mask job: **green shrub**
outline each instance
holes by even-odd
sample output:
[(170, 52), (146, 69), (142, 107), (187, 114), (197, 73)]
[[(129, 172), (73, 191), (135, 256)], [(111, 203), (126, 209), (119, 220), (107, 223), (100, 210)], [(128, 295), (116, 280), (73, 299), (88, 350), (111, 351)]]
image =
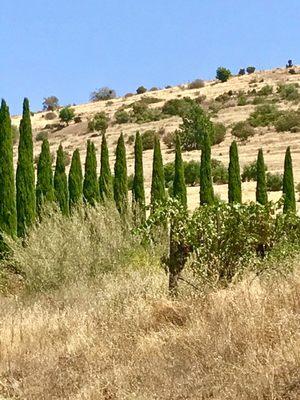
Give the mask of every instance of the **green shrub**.
[(188, 113), (195, 104), (194, 100), (193, 100), (189, 97), (185, 97), (182, 99), (172, 99), (166, 102), (162, 108), (162, 112), (167, 115), (177, 115), (182, 117)]
[(278, 118), (275, 124), (276, 131), (281, 132), (288, 131), (295, 132), (299, 132), (298, 127), (300, 127), (300, 111), (286, 111)]
[(154, 145), (154, 141), (156, 133), (156, 131), (154, 130), (147, 130), (141, 134), (141, 138), (142, 142), (143, 150), (146, 150), (153, 149)]
[[(250, 181), (256, 181), (257, 177), (257, 162), (255, 161), (249, 163), (244, 166), (243, 171), (241, 177), (243, 182)], [(265, 164), (265, 169), (267, 172), (267, 167)]]
[(141, 100), (143, 103), (148, 105), (151, 104), (157, 103), (162, 101), (163, 100), (155, 97), (147, 96), (143, 96)]
[(280, 114), (280, 113), (275, 105), (271, 104), (264, 104), (256, 107), (254, 111), (250, 115), (249, 119), (248, 120), (251, 126), (255, 127), (262, 126), (267, 126), (275, 123), (275, 121), (279, 118)]
[(214, 159), (212, 159), (211, 162), (212, 174), (213, 182), (217, 184), (227, 184), (228, 182), (228, 170), (221, 161)]
[(223, 67), (219, 67), (216, 72), (216, 78), (222, 82), (226, 82), (231, 76), (231, 72), (230, 70)]
[(291, 101), (295, 101), (300, 99), (300, 95), (298, 89), (298, 85), (294, 84), (283, 84), (279, 85), (277, 90), (281, 98), (285, 100)]
[(197, 79), (188, 84), (188, 89), (194, 89), (203, 88), (205, 86), (205, 82), (204, 81), (200, 79)]
[(74, 109), (73, 109), (69, 107), (66, 107), (62, 109), (59, 114), (59, 118), (60, 118), (62, 122), (65, 122), (68, 126), (69, 124), (69, 122), (74, 119), (75, 115)]
[(226, 128), (224, 124), (220, 123), (215, 123), (214, 126), (214, 132), (213, 141), (213, 145), (218, 144), (224, 141), (226, 133)]
[(238, 75), (243, 76), (241, 75), (245, 75), (246, 71), (245, 73), (245, 68), (241, 68), (239, 71)]
[(37, 140), (35, 141), (43, 141), (43, 140), (48, 138), (48, 132), (44, 131), (43, 131), (41, 132), (40, 132), (37, 134), (35, 139)]
[(251, 137), (255, 135), (255, 131), (253, 127), (246, 121), (240, 121), (235, 124), (232, 129), (232, 135), (241, 140), (244, 141)]
[(175, 146), (176, 132), (167, 132), (163, 137), (163, 143), (170, 149), (175, 148)]
[(262, 87), (257, 93), (258, 96), (267, 96), (272, 94), (273, 92), (273, 87), (270, 85), (266, 85)]
[(248, 66), (246, 70), (248, 74), (250, 74), (254, 73), (256, 68), (252, 66)]
[(281, 191), (283, 186), (283, 175), (279, 173), (272, 173), (268, 172), (266, 176), (266, 180), (267, 188), (268, 191)]
[(240, 106), (245, 106), (247, 104), (247, 100), (246, 96), (242, 95), (239, 95), (238, 98), (237, 105)]
[(148, 91), (147, 90), (144, 86), (143, 86), (141, 86), (137, 88), (136, 93), (138, 94), (142, 94)]
[(116, 111), (114, 115), (115, 119), (118, 124), (122, 124), (130, 122), (130, 116), (128, 112), (123, 109), (120, 109)]
[(160, 109), (150, 109), (147, 104), (146, 105), (143, 101), (139, 101), (132, 104), (132, 110), (131, 117), (132, 121), (140, 124), (153, 121), (159, 121), (162, 117), (162, 113)]
[(109, 120), (108, 116), (104, 113), (106, 112), (99, 112), (94, 115), (93, 119), (88, 122), (88, 128), (89, 132), (92, 132), (97, 131), (103, 133), (105, 133), (107, 129)]
[(192, 160), (188, 162), (184, 162), (184, 172), (186, 185), (190, 186), (194, 186), (200, 182), (200, 163), (201, 162)]

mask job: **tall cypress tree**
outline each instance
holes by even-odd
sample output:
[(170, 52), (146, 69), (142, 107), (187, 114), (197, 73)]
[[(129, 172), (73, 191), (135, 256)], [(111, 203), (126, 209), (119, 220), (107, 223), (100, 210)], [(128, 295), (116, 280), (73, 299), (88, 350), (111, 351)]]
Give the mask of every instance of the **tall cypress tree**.
[(4, 100), (2, 100), (0, 112), (0, 230), (13, 237), (17, 234), (17, 217), (15, 193), (14, 171), (13, 160), (13, 144), (11, 122), (9, 111), (9, 109)]
[(113, 199), (113, 182), (110, 168), (109, 159), (109, 153), (106, 138), (105, 133), (102, 134), (101, 153), (101, 159), (100, 161), (101, 163), (99, 181), (100, 200), (101, 202), (110, 201)]
[(126, 152), (123, 135), (122, 132), (118, 140), (116, 151), (116, 159), (114, 169), (114, 198), (116, 205), (117, 209), (121, 215), (126, 215), (128, 208), (128, 190), (127, 175)]
[(166, 200), (165, 182), (163, 162), (161, 151), (159, 138), (155, 135), (154, 144), (153, 162), (152, 171), (151, 197), (151, 210), (155, 210), (156, 206), (162, 203)]
[(175, 170), (173, 185), (173, 196), (178, 199), (179, 199), (182, 204), (186, 207), (187, 205), (187, 192), (186, 188), (184, 172), (184, 168), (181, 151), (181, 145), (179, 136), (177, 133), (176, 137)]
[(87, 148), (85, 166), (85, 173), (83, 185), (83, 196), (86, 203), (95, 206), (98, 201), (99, 203), (99, 189), (97, 175), (97, 167), (96, 152), (95, 148), (94, 143), (89, 140), (87, 142)]
[(212, 179), (211, 166), (211, 147), (210, 138), (208, 133), (204, 133), (203, 142), (201, 152), (200, 178), (200, 204), (202, 205), (206, 204), (211, 205), (214, 203), (214, 196)]
[(47, 139), (43, 139), (42, 147), (38, 162), (37, 171), (36, 197), (36, 205), (38, 214), (40, 214), (43, 205), (54, 201), (53, 173), (52, 172), (52, 163), (49, 143)]
[(237, 145), (235, 141), (233, 141), (230, 147), (230, 151), (229, 156), (230, 158), (228, 170), (228, 199), (229, 203), (242, 203), (242, 193), (241, 184), (240, 169), (238, 151)]
[(283, 188), (283, 194), (285, 195), (284, 200), (284, 205), (283, 212), (285, 213), (290, 212), (294, 212), (296, 211), (296, 207), (295, 192), (294, 186), (293, 171), (291, 154), (290, 147), (288, 147), (286, 151), (284, 165)]
[(55, 198), (58, 204), (63, 215), (68, 215), (69, 213), (68, 185), (67, 178), (65, 170), (65, 155), (61, 143), (57, 151), (56, 168), (55, 166), (54, 182)]
[(25, 97), (23, 105), (23, 114), (20, 125), (20, 135), (18, 151), (18, 160), (16, 176), (16, 194), (17, 216), (17, 230), (18, 236), (23, 237), (26, 233), (26, 229), (32, 225), (35, 219), (36, 206), (35, 193), (35, 178), (33, 158), (33, 150), (32, 131), (30, 115), (29, 102)]
[(259, 148), (256, 166), (256, 176), (257, 180), (256, 193), (256, 201), (264, 206), (268, 201), (267, 189), (266, 182), (266, 175), (265, 170), (266, 170), (264, 161), (263, 150)]
[(77, 148), (73, 153), (69, 174), (68, 184), (69, 192), (69, 205), (70, 211), (82, 203), (83, 197), (83, 176), (81, 163), (79, 150)]
[(139, 132), (136, 133), (134, 152), (135, 154), (135, 159), (134, 174), (132, 194), (133, 207), (133, 211), (135, 216), (136, 222), (140, 222), (142, 223), (146, 220), (145, 203), (144, 176), (143, 175), (143, 152), (141, 136)]

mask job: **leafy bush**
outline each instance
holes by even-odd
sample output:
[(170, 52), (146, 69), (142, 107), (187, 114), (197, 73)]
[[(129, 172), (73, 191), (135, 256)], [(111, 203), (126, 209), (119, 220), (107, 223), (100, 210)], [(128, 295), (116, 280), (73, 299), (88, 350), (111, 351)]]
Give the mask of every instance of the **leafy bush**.
[(271, 124), (274, 124), (277, 119), (279, 118), (280, 114), (280, 113), (275, 105), (269, 104), (264, 104), (256, 107), (256, 109), (251, 113), (249, 118), (248, 120), (251, 126), (255, 127), (262, 126), (267, 126)]
[(226, 128), (224, 124), (220, 123), (215, 123), (214, 126), (213, 144), (213, 145), (218, 144), (219, 144), (224, 141), (226, 133)]
[(138, 94), (142, 94), (148, 91), (147, 90), (144, 86), (143, 86), (141, 86), (137, 88), (136, 93)]
[(279, 173), (272, 173), (268, 172), (266, 176), (266, 180), (267, 190), (270, 191), (281, 191), (283, 186), (283, 175)]
[(283, 84), (279, 85), (277, 90), (281, 98), (285, 100), (291, 101), (295, 101), (300, 99), (300, 95), (298, 90), (298, 86), (295, 84)]
[(162, 115), (161, 110), (157, 109), (150, 109), (147, 104), (146, 105), (143, 101), (139, 101), (132, 104), (132, 113), (130, 114), (132, 121), (141, 124), (147, 122), (155, 121), (159, 121), (162, 117)]
[(153, 149), (154, 145), (154, 141), (156, 133), (156, 131), (154, 130), (147, 130), (141, 134), (141, 138), (142, 142), (143, 150), (146, 150)]
[(128, 112), (123, 109), (120, 109), (116, 111), (114, 115), (115, 119), (118, 124), (122, 124), (130, 122), (130, 116)]
[(211, 160), (212, 176), (213, 182), (217, 184), (227, 184), (228, 182), (228, 170), (221, 161), (214, 159)]
[(172, 99), (167, 101), (162, 108), (162, 112), (167, 115), (177, 115), (181, 117), (182, 117), (190, 112), (192, 107), (195, 106), (195, 101), (193, 100), (189, 97), (185, 97), (182, 99)]
[[(244, 166), (241, 178), (243, 182), (250, 181), (256, 181), (257, 177), (257, 165), (256, 161), (252, 161), (254, 162), (249, 163)], [(267, 172), (267, 167), (265, 164), (265, 169)]]
[(273, 92), (273, 87), (270, 85), (266, 85), (262, 87), (257, 93), (258, 96), (267, 96), (272, 94)]
[(57, 97), (55, 96), (50, 96), (46, 98), (44, 98), (43, 105), (43, 110), (48, 111), (52, 111), (56, 110), (59, 106), (59, 101)]
[(60, 111), (59, 116), (62, 122), (65, 122), (68, 126), (69, 124), (69, 123), (75, 116), (75, 114), (74, 109), (73, 109), (69, 107), (65, 107)]
[(243, 76), (241, 75), (245, 75), (245, 73), (246, 73), (244, 68), (241, 68), (239, 71), (238, 75)]
[(116, 94), (115, 90), (111, 89), (107, 87), (103, 87), (101, 88), (96, 90), (90, 94), (90, 100), (93, 102), (99, 101), (108, 100), (116, 98)]
[(255, 131), (253, 127), (246, 121), (240, 121), (235, 124), (232, 129), (232, 135), (241, 140), (244, 141), (251, 137), (255, 135)]
[(252, 66), (248, 66), (246, 70), (248, 74), (251, 74), (255, 72), (256, 68)]
[(275, 123), (275, 125), (276, 131), (280, 132), (287, 131), (296, 131), (297, 133), (298, 129), (296, 128), (300, 127), (300, 111), (285, 111), (287, 112), (283, 112), (281, 116), (279, 117)]
[(43, 140), (48, 138), (48, 132), (44, 131), (43, 131), (41, 132), (40, 132), (37, 134), (35, 139), (37, 140), (35, 141), (43, 141)]
[(163, 143), (170, 149), (174, 148), (175, 147), (176, 133), (177, 132), (167, 132), (163, 137)]
[(205, 86), (205, 82), (204, 81), (200, 79), (197, 79), (188, 84), (188, 89), (194, 89), (203, 88)]
[(89, 132), (92, 132), (97, 131), (103, 133), (105, 133), (107, 129), (109, 120), (108, 116), (104, 113), (106, 112), (99, 112), (94, 115), (93, 119), (88, 122), (88, 128)]
[(245, 95), (239, 95), (238, 98), (237, 105), (240, 106), (245, 106), (247, 103), (247, 99)]
[(49, 112), (45, 114), (44, 118), (47, 120), (52, 120), (57, 118), (57, 117), (56, 113), (52, 112)]
[(226, 82), (231, 76), (231, 72), (230, 70), (225, 68), (226, 67), (219, 67), (216, 72), (216, 78), (222, 82)]
[(148, 105), (151, 104), (157, 103), (162, 101), (163, 100), (156, 97), (147, 96), (143, 96), (141, 100), (143, 103)]

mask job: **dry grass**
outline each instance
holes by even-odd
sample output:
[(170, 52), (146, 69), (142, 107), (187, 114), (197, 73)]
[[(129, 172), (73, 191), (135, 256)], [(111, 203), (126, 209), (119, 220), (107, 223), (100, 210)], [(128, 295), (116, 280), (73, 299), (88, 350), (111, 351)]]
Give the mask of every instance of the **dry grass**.
[[(178, 301), (171, 301), (167, 295), (167, 278), (154, 257), (137, 248), (130, 249), (131, 239), (120, 239), (116, 225), (103, 214), (91, 223), (83, 225), (79, 216), (70, 221), (47, 222), (32, 232), (25, 249), (16, 245), (14, 258), (25, 275), (25, 288), (43, 290), (35, 295), (22, 290), (1, 298), (0, 345), (0, 396), (6, 399), (139, 400), (166, 399), (263, 400), (295, 400), (300, 398), (300, 275), (296, 265), (295, 273), (287, 278), (258, 279), (250, 276), (232, 287), (206, 292), (194, 292), (190, 287), (184, 286)], [(110, 249), (113, 268), (90, 279), (90, 267), (100, 271), (107, 262), (106, 249)], [(103, 236), (113, 233), (105, 245), (98, 242), (99, 250), (94, 245), (101, 232)], [(115, 258), (112, 252), (116, 244), (125, 251), (122, 256)], [(66, 273), (54, 275), (47, 270), (56, 266), (56, 272), (60, 268)], [(52, 281), (52, 285), (34, 285), (48, 280)], [(87, 233), (92, 225), (96, 231), (89, 237)], [(70, 235), (64, 236), (64, 228)], [(66, 286), (66, 276), (70, 283)]]

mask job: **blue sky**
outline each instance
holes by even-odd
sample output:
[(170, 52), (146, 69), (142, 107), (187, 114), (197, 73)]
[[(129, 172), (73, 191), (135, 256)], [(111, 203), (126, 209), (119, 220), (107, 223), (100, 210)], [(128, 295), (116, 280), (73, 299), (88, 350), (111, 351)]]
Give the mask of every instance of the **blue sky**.
[(0, 17), (1, 56), (0, 61), (0, 96), (7, 100), (13, 114), (20, 112), (23, 96), (29, 97), (33, 111), (40, 109), (44, 96), (56, 95), (62, 104), (80, 103), (88, 101), (90, 92), (99, 87), (108, 86), (116, 90), (119, 95), (134, 91), (140, 84), (148, 87), (178, 84), (198, 78), (213, 78), (218, 65), (226, 66), (236, 73), (239, 68), (254, 65), (261, 70), (284, 65), (290, 57), (296, 63), (300, 63), (300, 0), (253, 0), (249, 1), (229, 0), (56, 0), (49, 1), (35, 0), (10, 0), (1, 2)]

